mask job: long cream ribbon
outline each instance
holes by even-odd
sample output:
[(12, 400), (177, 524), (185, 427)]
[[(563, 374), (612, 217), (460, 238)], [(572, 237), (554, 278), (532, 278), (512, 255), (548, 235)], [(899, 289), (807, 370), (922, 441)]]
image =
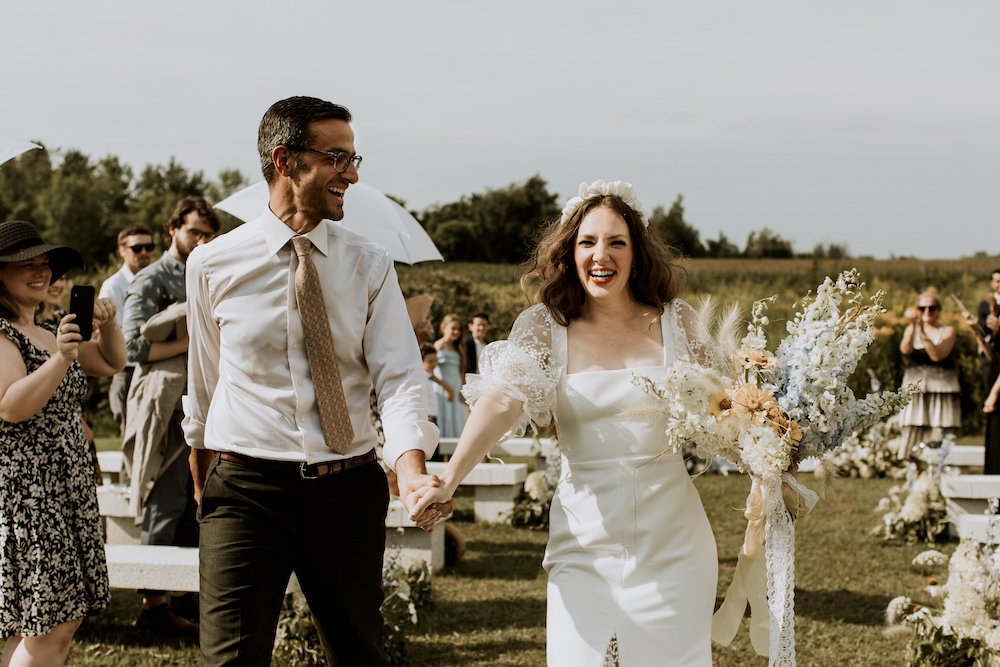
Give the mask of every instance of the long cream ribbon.
[[(712, 641), (727, 647), (736, 636), (748, 603), (751, 609), (750, 630), (751, 644), (758, 655), (769, 657), (769, 665), (785, 667), (795, 665), (794, 644), (793, 609), (786, 609), (786, 594), (794, 588), (794, 528), (791, 518), (803, 516), (811, 511), (819, 497), (801, 484), (792, 476), (786, 473), (780, 478), (764, 480), (753, 477), (744, 513), (748, 523), (733, 579), (722, 604), (713, 617)], [(785, 566), (781, 572), (769, 571), (766, 562), (775, 560), (776, 542), (790, 547), (784, 556)], [(768, 589), (773, 592), (769, 609)], [(768, 532), (774, 537), (769, 541), (764, 538)], [(782, 647), (790, 647), (791, 655), (788, 650), (774, 650)]]

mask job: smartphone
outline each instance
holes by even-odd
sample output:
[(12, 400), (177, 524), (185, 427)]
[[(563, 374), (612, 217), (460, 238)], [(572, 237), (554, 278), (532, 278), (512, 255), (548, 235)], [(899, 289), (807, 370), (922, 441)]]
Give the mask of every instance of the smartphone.
[(81, 284), (73, 286), (71, 290), (69, 312), (77, 316), (73, 323), (78, 324), (83, 341), (88, 341), (92, 338), (93, 313), (95, 302), (95, 288), (91, 285)]

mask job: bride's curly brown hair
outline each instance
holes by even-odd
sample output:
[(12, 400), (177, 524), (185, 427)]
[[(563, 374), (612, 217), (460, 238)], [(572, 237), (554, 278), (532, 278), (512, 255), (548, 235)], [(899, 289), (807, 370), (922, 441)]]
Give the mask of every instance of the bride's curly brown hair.
[[(586, 294), (576, 272), (574, 253), (577, 234), (584, 217), (595, 208), (604, 206), (621, 216), (626, 223), (632, 240), (633, 256), (633, 268), (628, 283), (631, 294), (637, 301), (656, 308), (662, 314), (664, 307), (678, 294), (678, 282), (675, 274), (680, 268), (675, 262), (675, 255), (656, 231), (648, 228), (643, 224), (640, 214), (614, 195), (605, 195), (585, 200), (564, 223), (556, 219), (541, 230), (529, 269), (521, 278), (521, 288), (533, 303), (543, 303), (560, 325), (567, 326), (570, 321), (580, 317)], [(532, 299), (531, 292), (535, 283), (538, 287)]]

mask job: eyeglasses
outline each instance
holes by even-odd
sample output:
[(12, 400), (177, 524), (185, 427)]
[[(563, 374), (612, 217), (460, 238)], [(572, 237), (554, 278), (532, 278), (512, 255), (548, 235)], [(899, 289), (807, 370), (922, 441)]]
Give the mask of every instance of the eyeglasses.
[(346, 152), (340, 151), (329, 151), (305, 147), (307, 148), (291, 148), (290, 150), (303, 152), (303, 151), (316, 153), (325, 156), (328, 162), (330, 162), (338, 173), (342, 173), (347, 170), (349, 164), (353, 163), (356, 171), (360, 168), (363, 158), (359, 155), (352, 156)]
[(210, 241), (215, 236), (215, 232), (207, 232), (188, 226), (184, 226), (180, 229), (184, 230), (196, 240), (200, 241), (201, 240)]
[(917, 306), (918, 311), (923, 312), (927, 311), (932, 312), (936, 312), (940, 310), (940, 306), (936, 305), (929, 305), (925, 306)]
[(150, 242), (148, 243), (144, 243), (129, 245), (129, 249), (134, 253), (138, 254), (143, 251), (149, 253), (153, 252), (155, 248), (155, 243)]

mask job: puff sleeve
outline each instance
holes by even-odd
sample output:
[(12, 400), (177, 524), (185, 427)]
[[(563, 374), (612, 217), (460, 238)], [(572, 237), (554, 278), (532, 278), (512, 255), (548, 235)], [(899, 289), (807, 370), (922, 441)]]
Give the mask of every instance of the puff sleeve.
[(515, 322), (508, 339), (491, 343), (484, 348), (479, 364), (480, 373), (468, 375), (462, 393), (471, 407), (484, 395), (494, 392), (500, 392), (522, 403), (522, 413), (517, 422), (508, 432), (507, 436), (523, 436), (530, 425), (536, 431), (550, 424), (555, 406), (557, 384), (565, 366), (565, 347), (553, 344), (553, 332), (554, 322), (547, 308), (539, 303), (521, 313)]

